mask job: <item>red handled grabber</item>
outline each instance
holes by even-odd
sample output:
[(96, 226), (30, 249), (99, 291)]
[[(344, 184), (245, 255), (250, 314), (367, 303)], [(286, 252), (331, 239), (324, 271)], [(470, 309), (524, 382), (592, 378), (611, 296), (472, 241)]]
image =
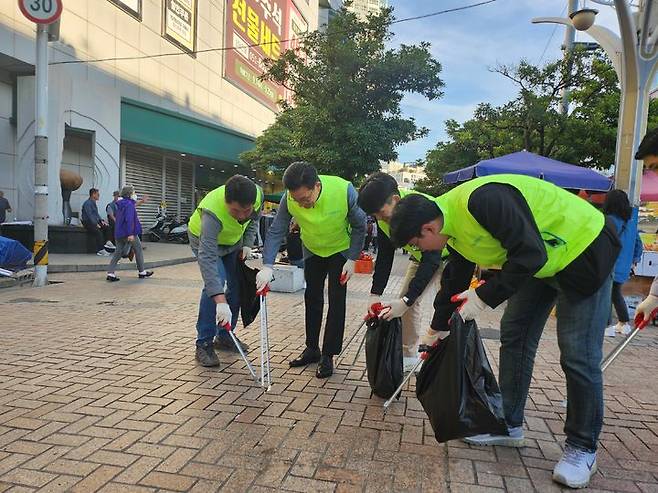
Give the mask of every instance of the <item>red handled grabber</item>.
[(269, 286), (266, 285), (263, 289), (257, 292), (260, 299), (260, 356), (261, 374), (260, 381), (261, 387), (268, 391), (271, 389), (270, 354), (269, 347), (268, 320), (267, 307), (267, 294), (270, 290)]
[(246, 364), (251, 374), (256, 382), (260, 381), (259, 380), (257, 375), (251, 364), (245, 354), (239, 342), (234, 334), (230, 323), (227, 323), (222, 326), (228, 333), (239, 352), (242, 358)]
[(601, 364), (601, 368), (602, 372), (615, 360), (637, 334), (647, 326), (649, 321), (654, 319), (658, 313), (658, 308), (651, 312), (649, 320), (644, 320), (644, 317), (642, 313), (638, 313), (635, 318), (633, 331), (624, 338), (603, 360)]
[[(347, 348), (353, 341), (367, 321), (373, 318), (377, 318), (383, 309), (383, 305), (380, 303), (375, 303), (371, 305), (370, 312), (365, 316), (362, 322), (355, 332), (352, 335), (350, 339), (347, 343), (343, 345), (343, 348), (337, 357), (340, 358), (343, 353)], [(362, 339), (352, 362), (352, 366), (354, 366), (363, 347), (365, 343), (365, 333)], [(339, 363), (335, 366), (337, 366), (341, 363)]]

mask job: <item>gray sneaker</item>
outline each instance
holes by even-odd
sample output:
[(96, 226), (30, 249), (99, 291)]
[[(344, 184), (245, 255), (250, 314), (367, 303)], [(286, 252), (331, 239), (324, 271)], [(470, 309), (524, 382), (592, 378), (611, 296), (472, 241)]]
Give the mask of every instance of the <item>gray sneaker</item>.
[(207, 342), (200, 345), (197, 343), (195, 357), (197, 362), (202, 366), (207, 367), (217, 367), (220, 365), (220, 361), (213, 348), (212, 342)]
[[(229, 352), (239, 353), (238, 349), (236, 348), (235, 344), (228, 334), (224, 333), (215, 337), (213, 345), (216, 350), (228, 351)], [(244, 353), (247, 353), (250, 349), (248, 345), (240, 340), (236, 335), (235, 337)]]
[(503, 435), (483, 434), (465, 438), (462, 440), (466, 443), (478, 446), (490, 446), (494, 445), (510, 447), (524, 447), (524, 436), (522, 426), (518, 427), (510, 427), (508, 430), (509, 435)]

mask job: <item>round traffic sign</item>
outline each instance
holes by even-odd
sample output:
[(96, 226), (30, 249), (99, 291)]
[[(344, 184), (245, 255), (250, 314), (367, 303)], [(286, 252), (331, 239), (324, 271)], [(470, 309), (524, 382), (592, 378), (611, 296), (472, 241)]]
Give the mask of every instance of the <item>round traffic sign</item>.
[(26, 18), (36, 23), (45, 24), (50, 24), (56, 21), (61, 15), (63, 7), (62, 0), (18, 0), (19, 7)]

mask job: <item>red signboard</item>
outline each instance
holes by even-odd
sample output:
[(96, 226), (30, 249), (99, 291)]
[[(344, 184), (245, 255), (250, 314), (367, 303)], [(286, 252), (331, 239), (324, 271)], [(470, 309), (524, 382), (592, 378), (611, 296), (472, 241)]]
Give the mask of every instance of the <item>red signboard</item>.
[(258, 79), (265, 71), (264, 58), (277, 59), (288, 46), (287, 39), (299, 38), (301, 25), (306, 32), (307, 24), (291, 0), (226, 0), (226, 12), (225, 45), (228, 49), (225, 54), (224, 77), (274, 111), (278, 110), (278, 102), (283, 99), (289, 99), (290, 95), (280, 85), (267, 81), (262, 81)]

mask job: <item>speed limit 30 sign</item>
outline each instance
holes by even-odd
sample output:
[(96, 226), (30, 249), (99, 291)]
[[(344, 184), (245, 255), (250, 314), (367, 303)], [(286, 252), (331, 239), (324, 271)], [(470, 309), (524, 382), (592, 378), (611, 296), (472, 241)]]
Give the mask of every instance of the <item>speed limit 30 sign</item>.
[(23, 14), (30, 20), (36, 23), (43, 24), (51, 24), (58, 20), (62, 12), (63, 7), (62, 0), (18, 0), (19, 7)]

